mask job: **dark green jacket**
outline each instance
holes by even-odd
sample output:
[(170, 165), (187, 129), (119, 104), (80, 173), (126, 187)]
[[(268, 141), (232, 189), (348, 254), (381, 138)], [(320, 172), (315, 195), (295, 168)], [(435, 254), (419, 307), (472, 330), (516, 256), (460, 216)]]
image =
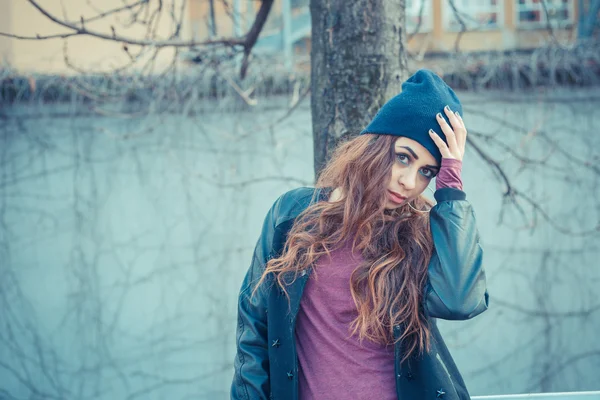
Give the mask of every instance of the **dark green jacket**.
[[(437, 203), (430, 212), (430, 223), (435, 249), (428, 268), (428, 282), (425, 289), (425, 313), (430, 322), (432, 336), (431, 351), (400, 365), (403, 352), (400, 344), (395, 347), (395, 378), (398, 399), (407, 400), (434, 399), (461, 400), (470, 398), (464, 382), (436, 326), (436, 318), (451, 320), (467, 320), (488, 309), (488, 297), (480, 243), (473, 210), (463, 191), (445, 187), (435, 192)], [(306, 273), (289, 286), (290, 303), (275, 285), (261, 285), (253, 299), (250, 295), (268, 260), (281, 253), (288, 233), (296, 218), (315, 198), (323, 201), (327, 195), (322, 189), (300, 188), (285, 193), (274, 204), (266, 216), (250, 267), (241, 286), (238, 305), (237, 352), (234, 363), (235, 372), (231, 390), (231, 399), (263, 399), (298, 400), (298, 363), (294, 335), (296, 318), (305, 284), (311, 273)], [(398, 325), (395, 330), (396, 339), (402, 331)]]

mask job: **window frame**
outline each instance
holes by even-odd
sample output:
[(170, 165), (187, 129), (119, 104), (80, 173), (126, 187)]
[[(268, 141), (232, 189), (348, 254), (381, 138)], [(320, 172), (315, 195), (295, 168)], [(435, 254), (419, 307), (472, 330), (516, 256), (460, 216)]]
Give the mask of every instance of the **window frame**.
[[(504, 0), (497, 0), (497, 4), (494, 6), (490, 4), (489, 7), (491, 13), (492, 7), (496, 7), (496, 11), (497, 17), (495, 25), (477, 25), (470, 29), (467, 22), (467, 31), (491, 31), (504, 29), (505, 23)], [(460, 32), (461, 28), (460, 23), (456, 22), (457, 26), (452, 25), (452, 21), (456, 21), (453, 11), (448, 1), (444, 1), (443, 11), (442, 9), (443, 17), (443, 27), (446, 32)], [(481, 4), (481, 2), (476, 0), (470, 0), (475, 4)], [(458, 11), (461, 11), (460, 7), (457, 5)], [(476, 9), (477, 12), (480, 9)]]
[[(519, 3), (519, 0), (516, 0), (514, 8), (515, 28), (518, 30), (530, 30), (547, 29), (548, 25), (542, 2), (546, 0), (541, 0), (537, 3), (533, 3), (533, 0), (524, 0), (532, 3), (524, 5)], [(561, 29), (570, 28), (574, 26), (576, 22), (574, 18), (575, 8), (575, 0), (567, 0), (567, 6), (559, 9), (567, 8), (568, 12), (568, 19), (552, 24), (551, 25), (553, 29)], [(540, 21), (520, 21), (520, 14), (521, 11), (535, 11), (536, 9), (531, 7), (525, 10), (523, 10), (523, 6), (533, 5), (538, 4), (541, 18)], [(552, 7), (551, 3), (546, 6)]]

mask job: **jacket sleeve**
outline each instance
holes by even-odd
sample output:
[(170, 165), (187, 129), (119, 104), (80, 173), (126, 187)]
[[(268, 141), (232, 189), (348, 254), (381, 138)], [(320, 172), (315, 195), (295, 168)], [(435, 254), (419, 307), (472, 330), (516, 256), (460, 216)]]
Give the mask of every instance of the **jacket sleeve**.
[(242, 283), (238, 300), (238, 319), (236, 339), (237, 343), (237, 350), (234, 362), (234, 376), (231, 388), (231, 399), (267, 399), (270, 393), (267, 324), (268, 281), (261, 285), (253, 297), (251, 296), (255, 286), (260, 278), (272, 251), (273, 239), (278, 209), (281, 202), (281, 197), (275, 203), (267, 214), (263, 224), (261, 235), (256, 245), (250, 266)]
[(453, 188), (441, 188), (434, 193), (437, 203), (430, 211), (430, 224), (434, 245), (434, 250), (428, 268), (428, 281), (424, 292), (426, 312), (430, 317), (452, 320), (465, 320), (477, 316), (488, 308), (488, 295), (485, 272), (482, 263), (483, 250), (479, 241), (479, 233), (476, 226), (475, 216), (471, 205), (466, 199), (466, 195), (463, 191)]

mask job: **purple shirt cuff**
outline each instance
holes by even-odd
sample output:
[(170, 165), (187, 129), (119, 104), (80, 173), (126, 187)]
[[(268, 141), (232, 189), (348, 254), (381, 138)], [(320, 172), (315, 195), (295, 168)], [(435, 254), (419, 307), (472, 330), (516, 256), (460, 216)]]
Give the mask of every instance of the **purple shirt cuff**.
[(463, 190), (462, 180), (461, 179), (462, 161), (455, 159), (442, 158), (440, 170), (436, 178), (436, 190), (449, 187), (458, 189)]

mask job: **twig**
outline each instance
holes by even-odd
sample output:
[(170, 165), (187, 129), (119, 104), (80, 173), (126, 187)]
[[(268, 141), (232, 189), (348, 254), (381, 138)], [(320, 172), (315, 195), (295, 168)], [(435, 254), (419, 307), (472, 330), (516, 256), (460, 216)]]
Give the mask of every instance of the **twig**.
[(118, 8), (101, 13), (93, 17), (86, 19), (84, 19), (84, 22), (87, 23), (95, 21), (120, 12), (130, 10), (140, 5), (148, 4), (148, 0), (141, 0), (137, 2)]
[(244, 56), (242, 61), (242, 65), (240, 73), (241, 79), (244, 79), (246, 75), (249, 62), (249, 57), (252, 49), (255, 44), (271, 10), (274, 0), (263, 0), (254, 22), (246, 37), (246, 41), (244, 44)]
[[(424, 10), (425, 0), (421, 0), (419, 11), (418, 20), (418, 22), (413, 32), (411, 32), (408, 36), (407, 41), (410, 41), (420, 30), (422, 23), (423, 16)], [(405, 17), (406, 19), (406, 14)]]
[(459, 52), (459, 44), (463, 34), (467, 31), (467, 27), (465, 23), (457, 9), (455, 3), (454, 5), (454, 0), (448, 0), (450, 6), (453, 12), (453, 14), (455, 18), (461, 26), (461, 30), (458, 34), (456, 40), (455, 39), (454, 50), (455, 52)]
[(550, 36), (550, 37), (554, 44), (558, 45), (559, 44), (557, 39), (554, 33), (554, 31), (550, 21), (550, 16), (548, 8), (545, 0), (541, 0), (541, 3), (545, 14), (546, 20), (546, 28)]
[[(202, 42), (172, 39), (168, 40), (137, 39), (120, 35), (114, 31), (110, 34), (95, 31), (83, 26), (79, 27), (66, 21), (62, 20), (55, 16), (38, 4), (36, 0), (28, 0), (39, 12), (58, 25), (74, 31), (68, 34), (41, 36), (18, 36), (0, 31), (0, 35), (14, 38), (31, 40), (61, 38), (78, 35), (83, 35), (96, 37), (101, 39), (120, 42), (131, 45), (147, 46), (158, 47), (192, 47), (200, 45), (209, 45), (248, 46), (248, 38), (241, 38), (235, 37), (216, 39), (209, 39)], [(268, 3), (272, 4), (272, 0), (266, 0), (263, 4)], [(256, 35), (252, 44), (254, 44), (260, 30)]]

